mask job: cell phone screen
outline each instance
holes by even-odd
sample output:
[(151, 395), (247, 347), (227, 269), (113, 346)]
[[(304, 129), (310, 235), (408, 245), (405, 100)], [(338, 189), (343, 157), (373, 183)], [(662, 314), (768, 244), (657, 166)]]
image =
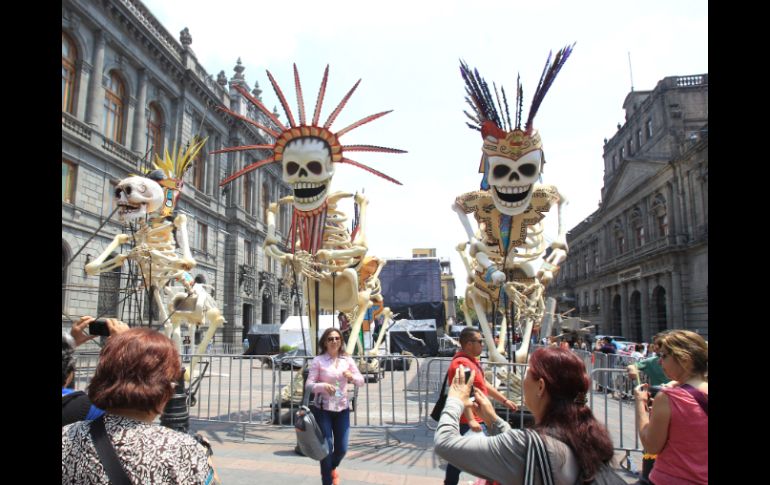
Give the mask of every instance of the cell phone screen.
[[(465, 381), (466, 383), (470, 382), (471, 370), (466, 368), (465, 371)], [(470, 400), (475, 402), (474, 390), (474, 386), (472, 385), (471, 384), (470, 396)]]

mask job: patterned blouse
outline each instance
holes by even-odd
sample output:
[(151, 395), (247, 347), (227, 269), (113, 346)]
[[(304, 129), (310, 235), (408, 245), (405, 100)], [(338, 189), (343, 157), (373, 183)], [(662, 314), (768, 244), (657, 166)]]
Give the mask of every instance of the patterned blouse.
[[(325, 353), (314, 358), (309, 367), (309, 372), (306, 386), (312, 386), (312, 390), (316, 396), (316, 405), (327, 411), (342, 411), (349, 408), (347, 393), (347, 380), (343, 375), (345, 371), (350, 370), (353, 375), (353, 385), (358, 386), (364, 385), (364, 379), (353, 359), (349, 356), (341, 356), (336, 360)], [(323, 384), (332, 384), (340, 391), (337, 395), (328, 395)]]
[[(106, 432), (131, 482), (136, 485), (153, 484), (208, 484), (212, 470), (208, 463), (208, 451), (189, 435), (160, 426), (120, 416), (105, 414)], [(99, 458), (90, 435), (91, 421), (80, 421), (62, 428), (62, 484), (110, 485), (109, 480)]]

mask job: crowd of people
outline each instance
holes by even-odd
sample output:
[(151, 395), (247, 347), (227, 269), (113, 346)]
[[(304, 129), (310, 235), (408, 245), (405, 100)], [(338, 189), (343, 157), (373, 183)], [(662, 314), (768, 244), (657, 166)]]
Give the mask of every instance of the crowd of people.
[(206, 441), (154, 423), (172, 396), (182, 374), (181, 359), (172, 341), (161, 333), (145, 328), (132, 328), (114, 319), (108, 319), (109, 336), (101, 351), (94, 375), (83, 398), (66, 399), (76, 393), (66, 389), (75, 372), (73, 356), (74, 347), (94, 338), (85, 333), (85, 328), (95, 319), (86, 315), (73, 325), (69, 337), (63, 331), (62, 346), (62, 483), (73, 484), (107, 485), (111, 483), (160, 484), (206, 484), (219, 482), (211, 461), (211, 450)]
[[(521, 484), (537, 473), (543, 483), (565, 484), (588, 483), (616, 483), (612, 468), (613, 442), (606, 428), (596, 420), (586, 401), (592, 385), (582, 359), (569, 349), (556, 346), (540, 347), (531, 354), (522, 382), (523, 402), (535, 420), (531, 429), (514, 429), (496, 411), (490, 398), (514, 412), (518, 407), (486, 380), (480, 358), (484, 341), (478, 329), (469, 326), (459, 334), (461, 348), (453, 357), (446, 375), (450, 390), (435, 433), (435, 452), (447, 462), (444, 484), (457, 485), (462, 470), (477, 476), (488, 484)], [(172, 341), (155, 330), (132, 328), (115, 319), (107, 319), (108, 335), (86, 393), (69, 389), (75, 373), (74, 348), (94, 338), (85, 331), (94, 318), (85, 315), (62, 335), (62, 482), (93, 484), (124, 483), (218, 483), (207, 442), (154, 423), (174, 393), (182, 371), (180, 357)], [(708, 346), (701, 336), (687, 330), (671, 330), (655, 335), (644, 359), (644, 348), (636, 348), (635, 363), (627, 367), (628, 376), (638, 381), (643, 372), (648, 382), (635, 387), (637, 432), (646, 454), (655, 458), (652, 471), (639, 479), (644, 484), (708, 484)], [(319, 339), (318, 354), (309, 365), (305, 391), (313, 394), (312, 412), (323, 433), (330, 454), (319, 461), (322, 485), (340, 485), (339, 467), (347, 451), (350, 427), (349, 385), (362, 386), (365, 381), (353, 359), (346, 354), (341, 330), (329, 327)], [(612, 346), (611, 339), (605, 339), (601, 347)]]

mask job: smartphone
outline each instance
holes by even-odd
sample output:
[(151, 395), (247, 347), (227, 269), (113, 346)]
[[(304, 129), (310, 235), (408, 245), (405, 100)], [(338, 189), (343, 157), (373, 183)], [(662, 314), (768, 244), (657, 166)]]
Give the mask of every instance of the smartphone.
[(648, 389), (648, 391), (650, 398), (654, 398), (661, 388), (660, 386), (649, 386)]
[(105, 336), (109, 336), (110, 334), (109, 328), (108, 328), (106, 319), (97, 319), (89, 323), (89, 334), (92, 335)]
[[(465, 381), (466, 383), (470, 382), (471, 370), (466, 368), (464, 372), (465, 376)], [(470, 401), (475, 402), (474, 388), (472, 384), (471, 386), (470, 393)]]

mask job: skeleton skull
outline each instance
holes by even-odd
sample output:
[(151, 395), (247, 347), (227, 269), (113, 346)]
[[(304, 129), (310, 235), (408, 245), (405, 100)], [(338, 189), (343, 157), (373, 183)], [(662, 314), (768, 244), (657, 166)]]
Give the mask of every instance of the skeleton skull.
[(307, 137), (293, 140), (287, 144), (283, 154), (282, 164), (283, 168), (283, 181), (292, 186), (294, 197), (294, 206), (301, 211), (310, 211), (321, 206), (326, 200), (334, 170), (329, 147), (322, 139)]
[(141, 218), (160, 209), (163, 202), (163, 191), (160, 185), (155, 181), (146, 177), (136, 176), (132, 176), (120, 181), (117, 186), (115, 192), (115, 198), (119, 208), (118, 212), (120, 220), (124, 222), (130, 222)]
[(511, 216), (520, 214), (526, 210), (532, 197), (534, 184), (538, 179), (541, 171), (543, 154), (542, 150), (538, 149), (527, 153), (515, 160), (506, 157), (488, 156), (489, 168), (489, 183), (495, 207), (503, 214)]

